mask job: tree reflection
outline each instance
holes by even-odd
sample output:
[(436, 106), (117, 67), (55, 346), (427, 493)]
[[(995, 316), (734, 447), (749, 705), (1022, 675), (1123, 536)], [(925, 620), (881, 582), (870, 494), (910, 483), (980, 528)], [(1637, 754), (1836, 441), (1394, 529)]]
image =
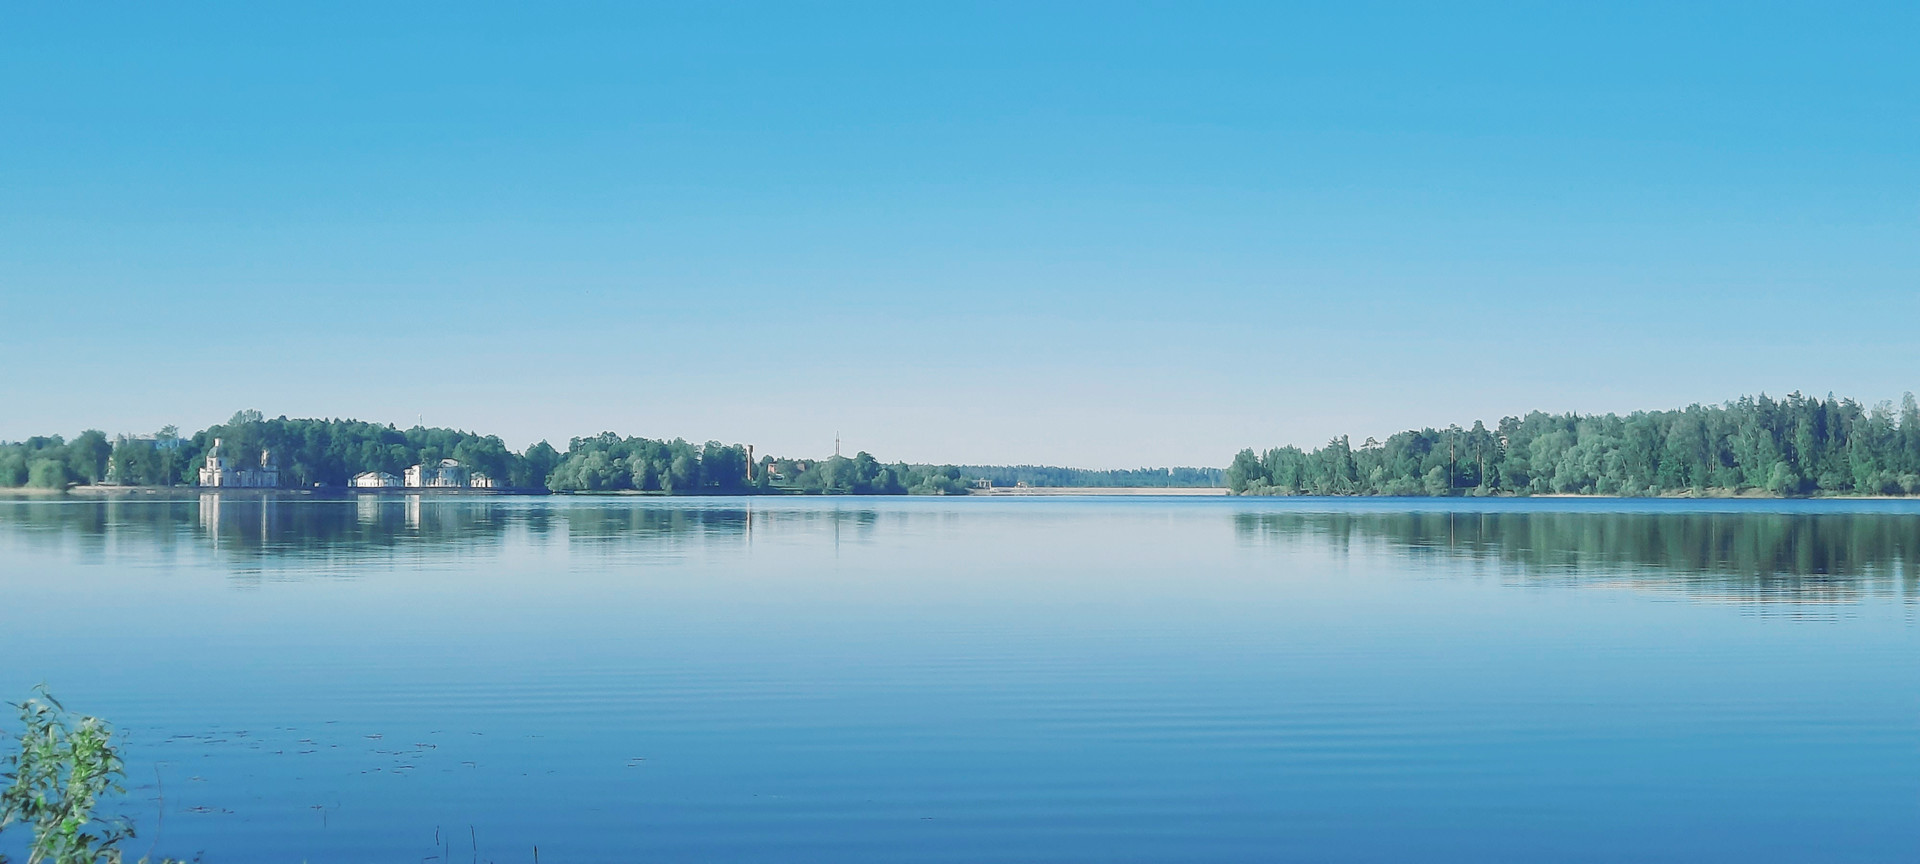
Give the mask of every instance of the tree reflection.
[(401, 552), (456, 557), (484, 554), (514, 539), (537, 545), (558, 543), (585, 551), (624, 553), (670, 553), (687, 546), (749, 541), (756, 531), (830, 530), (839, 538), (857, 543), (870, 537), (881, 517), (869, 508), (812, 505), (799, 509), (770, 508), (740, 499), (602, 499), (414, 494), (377, 494), (331, 498), (270, 493), (229, 492), (171, 496), (146, 494), (82, 498), (0, 499), (0, 529), (7, 541), (31, 548), (71, 550), (84, 560), (115, 552), (161, 556), (187, 549), (210, 551), (229, 561), (350, 562), (385, 558)]
[(1245, 541), (1294, 543), (1316, 539), (1346, 553), (1363, 544), (1414, 558), (1441, 557), (1497, 565), (1525, 579), (1626, 579), (1636, 586), (1680, 590), (1692, 595), (1742, 601), (1847, 601), (1869, 593), (1915, 595), (1920, 551), (1920, 515), (1900, 513), (1666, 512), (1447, 512), (1430, 510), (1411, 512), (1330, 512), (1240, 513), (1235, 516), (1236, 531)]
[[(1007, 518), (1008, 514), (973, 516), (963, 510), (863, 506), (843, 501), (743, 499), (589, 499), (472, 495), (386, 494), (333, 497), (246, 493), (0, 499), (0, 548), (39, 549), (88, 561), (120, 556), (152, 561), (198, 558), (238, 569), (347, 574), (358, 564), (407, 556), (422, 565), (495, 557), (507, 546), (558, 546), (599, 556), (676, 557), (698, 548), (721, 548), (794, 537), (831, 537), (834, 543), (869, 543), (893, 530), (911, 531), (931, 521)], [(1223, 513), (1242, 542), (1493, 568), (1520, 584), (1559, 580), (1587, 584), (1620, 582), (1640, 589), (1677, 590), (1697, 599), (1772, 602), (1845, 602), (1868, 595), (1920, 597), (1920, 512), (1854, 507), (1813, 512), (1555, 509), (1543, 506), (1490, 507), (1480, 512), (1425, 507), (1391, 510), (1375, 506)], [(1167, 537), (1167, 543), (1209, 542), (1192, 535)]]

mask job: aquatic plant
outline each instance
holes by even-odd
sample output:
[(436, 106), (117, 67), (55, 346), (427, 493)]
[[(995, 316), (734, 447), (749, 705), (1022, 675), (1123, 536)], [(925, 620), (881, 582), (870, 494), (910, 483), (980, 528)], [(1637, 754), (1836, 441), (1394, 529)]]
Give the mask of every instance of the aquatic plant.
[(97, 716), (73, 716), (41, 686), (31, 698), (15, 705), (22, 722), (19, 751), (0, 761), (5, 770), (0, 777), (7, 785), (0, 793), (0, 831), (17, 822), (29, 827), (32, 835), (26, 864), (120, 864), (124, 858), (119, 845), (135, 835), (128, 820), (98, 814), (103, 799), (123, 793), (124, 763), (114, 743), (112, 727)]

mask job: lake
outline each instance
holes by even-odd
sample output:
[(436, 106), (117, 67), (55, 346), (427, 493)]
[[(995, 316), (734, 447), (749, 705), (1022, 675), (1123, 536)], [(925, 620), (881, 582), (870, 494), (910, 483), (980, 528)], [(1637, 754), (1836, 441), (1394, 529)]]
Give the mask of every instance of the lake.
[(112, 719), (127, 736), (135, 853), (203, 854), (208, 862), (534, 861), (578, 861), (821, 862), (1165, 862), (1912, 861), (1920, 857), (1920, 505), (1904, 502), (1522, 500), (693, 498), (386, 496), (339, 500), (231, 495), (0, 499), (0, 696), (15, 700), (43, 681), (72, 708)]

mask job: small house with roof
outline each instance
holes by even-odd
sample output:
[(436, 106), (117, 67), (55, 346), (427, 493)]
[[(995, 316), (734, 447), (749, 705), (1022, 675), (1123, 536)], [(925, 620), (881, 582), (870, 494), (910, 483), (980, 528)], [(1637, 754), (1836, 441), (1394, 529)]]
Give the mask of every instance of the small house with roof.
[(451, 458), (440, 460), (439, 465), (431, 466), (417, 464), (405, 470), (404, 484), (405, 488), (468, 488), (469, 471), (457, 461)]

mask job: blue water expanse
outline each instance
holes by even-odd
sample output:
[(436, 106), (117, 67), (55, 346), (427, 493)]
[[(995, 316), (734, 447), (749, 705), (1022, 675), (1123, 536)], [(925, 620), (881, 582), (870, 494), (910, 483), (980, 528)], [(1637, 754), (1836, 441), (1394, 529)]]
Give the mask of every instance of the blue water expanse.
[(533, 861), (578, 861), (825, 862), (1162, 862), (1913, 861), (1920, 857), (1920, 506), (1905, 502), (1462, 501), (1174, 499), (688, 499), (387, 496), (339, 499), (227, 496), (0, 499), (0, 693), (15, 699), (43, 680), (73, 708), (112, 718), (128, 736), (132, 811), (143, 831), (132, 848), (225, 862)]

